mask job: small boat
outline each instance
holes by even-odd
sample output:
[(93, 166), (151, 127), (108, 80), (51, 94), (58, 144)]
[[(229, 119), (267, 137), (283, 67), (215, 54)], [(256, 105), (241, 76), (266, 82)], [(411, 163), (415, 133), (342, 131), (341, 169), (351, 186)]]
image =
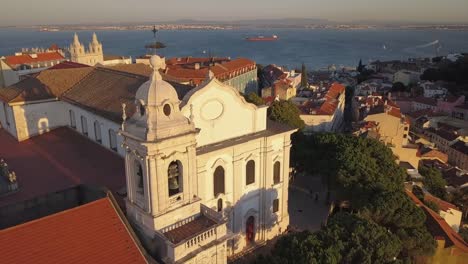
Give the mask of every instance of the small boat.
[(275, 41), (279, 39), (277, 35), (273, 35), (270, 37), (261, 36), (253, 37), (247, 37), (246, 40), (249, 41)]

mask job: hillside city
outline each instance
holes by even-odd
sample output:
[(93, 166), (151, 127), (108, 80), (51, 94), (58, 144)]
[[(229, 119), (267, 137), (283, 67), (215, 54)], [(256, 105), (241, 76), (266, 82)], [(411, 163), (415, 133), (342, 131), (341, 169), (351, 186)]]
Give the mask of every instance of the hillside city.
[(351, 67), (330, 65), (327, 69), (309, 71), (304, 63), (291, 70), (274, 64), (262, 65), (250, 58), (214, 57), (161, 57), (158, 53), (165, 45), (159, 41), (146, 46), (147, 53), (135, 58), (124, 55), (108, 55), (98, 33), (92, 34), (89, 44), (81, 41), (85, 33), (70, 35), (69, 46), (61, 47), (51, 42), (49, 47), (19, 49), (13, 54), (0, 54), (0, 263), (286, 263), (468, 263), (468, 53), (456, 53), (404, 60), (357, 62)]

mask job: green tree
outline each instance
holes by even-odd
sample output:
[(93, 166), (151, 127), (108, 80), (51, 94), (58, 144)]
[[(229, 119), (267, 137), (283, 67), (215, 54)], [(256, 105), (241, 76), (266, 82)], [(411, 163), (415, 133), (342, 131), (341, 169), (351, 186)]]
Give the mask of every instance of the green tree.
[(443, 179), (442, 174), (438, 170), (433, 168), (429, 168), (425, 166), (420, 166), (418, 170), (420, 174), (425, 177), (424, 178), (423, 183), (425, 188), (433, 195), (438, 197), (441, 199), (446, 200), (447, 198), (447, 193), (445, 187), (447, 184), (445, 180)]
[(424, 200), (423, 203), (428, 207), (434, 211), (438, 213), (440, 209), (439, 208), (438, 204), (436, 204), (436, 203), (432, 201)]
[(245, 98), (247, 102), (255, 104), (257, 106), (265, 105), (265, 101), (254, 92), (250, 92), (248, 95), (244, 95), (244, 99)]
[(305, 64), (303, 63), (302, 62), (301, 77), (301, 88), (303, 88), (304, 89), (309, 87), (308, 82), (308, 76)]
[(314, 263), (391, 263), (398, 255), (401, 249), (401, 242), (395, 234), (390, 233), (384, 228), (370, 221), (360, 218), (355, 215), (346, 213), (339, 213), (331, 218), (328, 225), (323, 229), (313, 234), (306, 232), (297, 234), (293, 234), (280, 238), (273, 250), (271, 256), (259, 258), (265, 262), (253, 262), (258, 264), (263, 263), (303, 264)]
[(283, 123), (299, 129), (304, 128), (305, 124), (303, 120), (300, 117), (300, 110), (292, 102), (280, 100), (281, 101), (274, 101), (271, 105), (268, 110), (268, 116), (271, 120)]

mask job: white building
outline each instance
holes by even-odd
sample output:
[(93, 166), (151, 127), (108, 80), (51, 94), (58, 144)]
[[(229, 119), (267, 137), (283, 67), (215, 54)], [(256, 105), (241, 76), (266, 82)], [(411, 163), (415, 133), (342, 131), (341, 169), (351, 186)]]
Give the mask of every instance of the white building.
[(423, 90), (423, 96), (428, 98), (441, 97), (445, 97), (447, 94), (448, 90), (445, 88), (439, 86), (434, 83), (429, 81), (426, 81), (419, 84), (420, 86)]
[[(257, 107), (246, 102), (236, 89), (220, 82), (211, 75), (203, 84), (193, 89), (163, 81), (158, 70), (165, 67), (164, 59), (155, 56), (151, 60), (154, 69), (149, 80), (146, 76), (106, 68), (92, 67), (41, 72), (42, 78), (22, 80), (18, 85), (0, 90), (0, 124), (20, 141), (60, 126), (70, 126), (85, 136), (125, 157), (127, 181), (126, 213), (147, 249), (168, 263), (226, 263), (227, 257), (243, 251), (248, 247), (270, 239), (284, 232), (289, 224), (288, 205), (288, 179), (289, 173), (290, 135), (296, 130), (267, 120), (265, 107)], [(30, 87), (38, 87), (42, 85), (44, 89), (32, 95)], [(54, 75), (47, 79), (47, 74)]]

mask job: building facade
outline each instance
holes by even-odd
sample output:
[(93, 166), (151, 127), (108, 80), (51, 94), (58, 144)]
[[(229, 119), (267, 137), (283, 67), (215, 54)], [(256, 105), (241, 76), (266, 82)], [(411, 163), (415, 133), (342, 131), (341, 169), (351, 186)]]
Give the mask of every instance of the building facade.
[[(291, 144), (290, 135), (296, 130), (267, 120), (266, 108), (247, 103), (236, 89), (217, 80), (211, 72), (205, 82), (193, 89), (164, 81), (160, 74), (164, 68), (164, 59), (155, 57), (150, 60), (154, 68), (148, 81), (147, 76), (98, 67), (90, 67), (77, 69), (47, 70), (34, 78), (22, 81), (16, 86), (0, 91), (1, 108), (0, 113), (0, 124), (19, 141), (67, 125), (96, 143), (113, 151), (125, 158), (127, 186), (126, 212), (146, 248), (165, 263), (226, 263), (227, 258), (283, 233), (289, 224), (288, 205), (289, 155)], [(30, 88), (44, 86), (43, 90), (33, 95)], [(65, 79), (55, 86), (61, 75)]]

